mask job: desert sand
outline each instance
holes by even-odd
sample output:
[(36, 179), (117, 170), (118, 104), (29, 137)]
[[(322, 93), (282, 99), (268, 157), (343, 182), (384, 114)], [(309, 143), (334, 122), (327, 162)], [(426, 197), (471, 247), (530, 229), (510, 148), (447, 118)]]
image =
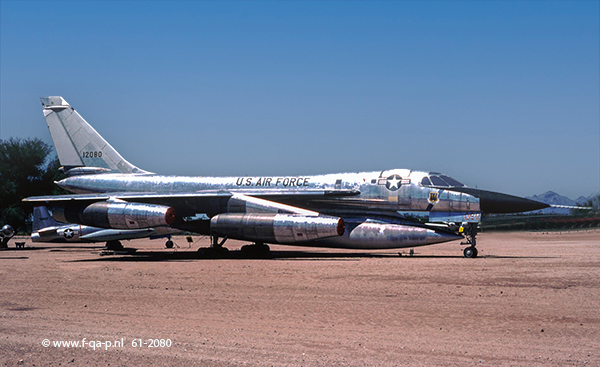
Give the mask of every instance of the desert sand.
[[(408, 249), (392, 251), (353, 251), (274, 246), (272, 259), (243, 259), (236, 251), (243, 243), (229, 240), (226, 244), (233, 252), (233, 259), (197, 259), (197, 247), (208, 245), (208, 239), (195, 237), (190, 247), (183, 236), (174, 238), (179, 249), (165, 250), (163, 240), (132, 240), (124, 245), (138, 249), (137, 255), (101, 255), (102, 244), (33, 244), (27, 241), (25, 249), (17, 250), (12, 239), (8, 250), (0, 251), (0, 361), (2, 366), (84, 366), (174, 365), (179, 366), (396, 366), (413, 365), (600, 366), (600, 229), (568, 232), (527, 232), (483, 233), (478, 236), (479, 259), (463, 259), (459, 242), (416, 248), (414, 256), (406, 256)], [(56, 342), (83, 342), (83, 347), (59, 346)]]

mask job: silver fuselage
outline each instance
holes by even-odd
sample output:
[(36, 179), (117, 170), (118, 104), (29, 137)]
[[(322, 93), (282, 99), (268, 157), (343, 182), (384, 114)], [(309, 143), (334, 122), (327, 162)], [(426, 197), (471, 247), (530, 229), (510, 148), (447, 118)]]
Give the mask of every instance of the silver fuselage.
[[(336, 202), (343, 207), (356, 205), (380, 212), (437, 212), (476, 213), (480, 212), (479, 199), (471, 195), (454, 191), (422, 186), (420, 182), (428, 173), (423, 171), (397, 170), (334, 174), (310, 176), (279, 176), (265, 177), (261, 176), (229, 177), (202, 177), (119, 174), (82, 175), (67, 178), (57, 183), (62, 187), (74, 193), (149, 192), (166, 194), (189, 193), (224, 190), (231, 192), (239, 192), (266, 193), (272, 190), (291, 190), (299, 192), (312, 189), (329, 190), (354, 190), (360, 193), (355, 196), (334, 198)], [(399, 185), (390, 187), (389, 178), (395, 175), (400, 176)], [(318, 203), (308, 202), (305, 209), (315, 210), (320, 209)], [(432, 193), (437, 195), (432, 201)]]

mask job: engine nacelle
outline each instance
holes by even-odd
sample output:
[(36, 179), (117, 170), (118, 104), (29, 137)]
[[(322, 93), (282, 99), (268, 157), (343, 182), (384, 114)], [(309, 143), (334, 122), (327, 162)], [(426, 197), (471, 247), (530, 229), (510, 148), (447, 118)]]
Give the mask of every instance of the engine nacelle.
[(112, 229), (137, 229), (170, 226), (175, 220), (175, 210), (167, 206), (119, 201), (105, 201), (91, 204), (80, 210), (61, 207), (53, 207), (53, 217), (60, 222), (76, 223), (96, 227)]
[(268, 243), (277, 243), (286, 244), (310, 241), (325, 238), (340, 236), (344, 235), (345, 227), (343, 219), (334, 217), (293, 215), (294, 214), (260, 214), (227, 213), (217, 215), (211, 218), (210, 227), (213, 234), (234, 239)]

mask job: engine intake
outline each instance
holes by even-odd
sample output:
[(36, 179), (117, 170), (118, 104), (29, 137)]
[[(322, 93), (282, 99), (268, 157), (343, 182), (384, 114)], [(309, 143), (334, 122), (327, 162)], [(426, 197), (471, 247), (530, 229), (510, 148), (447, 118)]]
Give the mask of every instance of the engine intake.
[(319, 216), (308, 216), (288, 214), (266, 214), (227, 213), (217, 215), (211, 218), (210, 227), (213, 234), (234, 239), (268, 243), (277, 243), (286, 244), (310, 241), (329, 237), (342, 236), (345, 230), (344, 222), (342, 218)]

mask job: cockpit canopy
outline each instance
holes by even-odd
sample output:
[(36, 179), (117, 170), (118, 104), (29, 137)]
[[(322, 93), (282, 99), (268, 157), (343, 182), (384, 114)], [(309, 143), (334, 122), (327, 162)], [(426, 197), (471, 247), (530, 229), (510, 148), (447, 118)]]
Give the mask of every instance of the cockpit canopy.
[(431, 172), (421, 180), (421, 185), (428, 187), (464, 187), (467, 186), (458, 181), (446, 175), (433, 172)]

